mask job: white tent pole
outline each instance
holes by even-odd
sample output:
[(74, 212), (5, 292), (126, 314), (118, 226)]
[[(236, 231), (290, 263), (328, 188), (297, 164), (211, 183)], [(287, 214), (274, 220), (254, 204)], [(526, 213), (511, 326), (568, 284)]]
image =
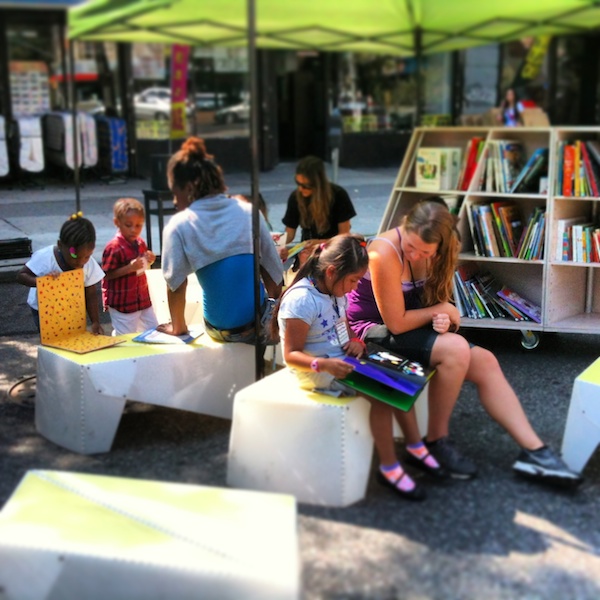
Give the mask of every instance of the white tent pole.
[(250, 97), (250, 135), (249, 139), (251, 158), (252, 225), (253, 250), (254, 258), (254, 292), (255, 314), (255, 330), (256, 334), (255, 347), (255, 380), (262, 378), (263, 372), (262, 368), (264, 348), (260, 342), (261, 329), (260, 324), (261, 317), (260, 310), (260, 253), (259, 191), (258, 120), (258, 81), (256, 47), (256, 11), (255, 0), (247, 0), (248, 32), (248, 54)]

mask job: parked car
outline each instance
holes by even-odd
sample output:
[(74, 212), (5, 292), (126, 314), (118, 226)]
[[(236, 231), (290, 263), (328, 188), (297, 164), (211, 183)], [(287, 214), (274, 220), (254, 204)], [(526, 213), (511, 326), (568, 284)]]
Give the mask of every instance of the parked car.
[(249, 121), (250, 115), (250, 104), (248, 100), (241, 101), (241, 103), (226, 107), (215, 112), (215, 122), (219, 124), (231, 124), (245, 122)]
[[(136, 119), (169, 120), (171, 112), (171, 90), (167, 87), (152, 87), (142, 91), (134, 96), (134, 108)], [(187, 117), (191, 115), (193, 108), (187, 101), (186, 112)]]
[(203, 92), (195, 93), (196, 110), (203, 111), (214, 111), (224, 106), (226, 102), (226, 95), (223, 93)]

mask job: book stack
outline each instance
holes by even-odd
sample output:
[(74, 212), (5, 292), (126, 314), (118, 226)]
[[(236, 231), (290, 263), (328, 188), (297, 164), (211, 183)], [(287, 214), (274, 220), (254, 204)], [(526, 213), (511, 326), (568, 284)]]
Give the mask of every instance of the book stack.
[(545, 230), (546, 220), (546, 207), (536, 207), (531, 214), (523, 231), (517, 251), (517, 258), (528, 260), (542, 260), (544, 251)]
[(467, 213), (476, 255), (488, 257), (517, 257), (519, 252), (519, 243), (522, 237), (523, 227), (519, 210), (516, 204), (512, 200), (487, 203), (472, 203)]
[(557, 173), (556, 184), (556, 194), (568, 197), (600, 197), (600, 142), (594, 140), (590, 141), (575, 140), (573, 141), (560, 141), (558, 147)]
[(415, 169), (415, 184), (418, 189), (428, 191), (451, 190), (457, 189), (457, 185), (461, 160), (461, 148), (455, 147), (447, 148), (423, 147), (418, 149), (417, 153)]
[(556, 222), (557, 231), (556, 244), (554, 251), (555, 260), (560, 261), (568, 261), (588, 263), (593, 263), (600, 262), (600, 229), (597, 224), (588, 221), (586, 217), (582, 216), (559, 219)]
[(502, 318), (517, 321), (533, 321), (541, 324), (541, 308), (532, 302), (526, 299), (508, 287), (499, 283), (490, 273), (483, 271), (478, 271), (476, 266), (471, 264), (464, 264), (459, 266), (454, 274), (453, 283), (454, 300), (461, 317), (476, 319), (488, 318), (493, 319)]

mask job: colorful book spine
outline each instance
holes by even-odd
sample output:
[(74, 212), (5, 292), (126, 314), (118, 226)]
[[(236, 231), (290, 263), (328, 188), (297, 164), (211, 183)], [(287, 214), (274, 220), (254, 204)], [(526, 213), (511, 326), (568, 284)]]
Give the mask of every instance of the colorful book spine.
[(573, 196), (573, 184), (575, 164), (575, 149), (573, 145), (567, 144), (564, 148), (564, 155), (562, 168), (563, 172), (563, 179), (562, 196)]

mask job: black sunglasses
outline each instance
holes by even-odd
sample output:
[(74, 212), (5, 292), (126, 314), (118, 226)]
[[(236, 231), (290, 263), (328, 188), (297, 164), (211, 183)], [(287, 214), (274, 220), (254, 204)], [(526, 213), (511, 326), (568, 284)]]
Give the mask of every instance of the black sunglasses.
[(298, 180), (294, 179), (296, 185), (301, 188), (303, 189), (307, 189), (308, 190), (313, 189), (313, 186), (299, 182)]

